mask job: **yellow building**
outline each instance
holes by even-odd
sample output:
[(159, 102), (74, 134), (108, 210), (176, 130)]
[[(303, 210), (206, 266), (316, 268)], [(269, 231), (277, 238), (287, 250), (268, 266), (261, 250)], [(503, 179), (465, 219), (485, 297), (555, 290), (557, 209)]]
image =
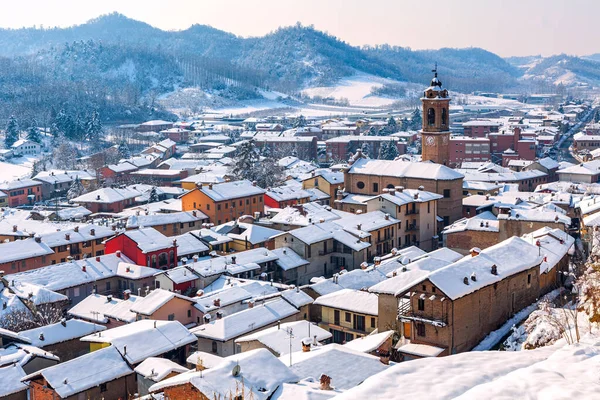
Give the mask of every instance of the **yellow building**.
[(319, 297), (313, 303), (317, 321), (319, 326), (324, 329), (329, 330), (333, 336), (333, 342), (338, 343), (344, 343), (369, 334), (377, 328), (378, 320), (378, 295), (369, 292), (350, 289), (343, 289), (338, 291)]

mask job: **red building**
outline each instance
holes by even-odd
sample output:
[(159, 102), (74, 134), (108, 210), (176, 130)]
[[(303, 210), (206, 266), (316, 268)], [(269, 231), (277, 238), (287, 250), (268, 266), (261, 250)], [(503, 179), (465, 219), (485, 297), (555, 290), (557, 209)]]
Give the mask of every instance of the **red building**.
[(105, 253), (108, 254), (120, 252), (132, 260), (132, 262), (138, 265), (143, 265), (154, 268), (167, 269), (175, 267), (177, 263), (177, 242), (163, 235), (153, 228), (143, 228), (145, 229), (133, 230), (124, 232), (106, 241), (105, 248)]
[(10, 207), (14, 207), (31, 204), (42, 200), (42, 182), (30, 179), (17, 179), (17, 180), (0, 185), (0, 190), (8, 195), (8, 204)]
[(189, 141), (190, 137), (190, 130), (185, 129), (178, 127), (174, 127), (169, 129), (160, 131), (160, 132), (164, 137), (173, 141), (177, 143), (185, 143)]
[(458, 167), (463, 161), (470, 162), (483, 162), (490, 161), (490, 139), (479, 137), (475, 138), (463, 136), (455, 136), (450, 138), (449, 145), (449, 167)]
[(309, 202), (312, 195), (312, 193), (299, 188), (284, 185), (279, 187), (272, 188), (268, 188), (264, 196), (264, 205), (273, 208), (284, 208), (289, 206), (293, 206), (297, 204), (303, 204)]
[(463, 123), (464, 135), (475, 138), (478, 137), (487, 137), (491, 133), (496, 133), (499, 131), (499, 127), (502, 125), (500, 122), (488, 120), (474, 120)]
[(326, 148), (328, 160), (346, 160), (350, 153), (355, 153), (358, 148), (364, 149), (368, 149), (369, 157), (374, 158), (378, 157), (380, 148), (382, 143), (391, 141), (395, 142), (399, 155), (406, 154), (406, 141), (402, 138), (390, 136), (347, 136), (349, 135), (332, 138), (326, 141)]

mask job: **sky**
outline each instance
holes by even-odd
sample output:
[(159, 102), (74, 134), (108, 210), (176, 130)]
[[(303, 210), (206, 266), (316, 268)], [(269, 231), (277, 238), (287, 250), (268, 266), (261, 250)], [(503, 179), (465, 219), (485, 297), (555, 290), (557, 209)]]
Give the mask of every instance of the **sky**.
[(182, 30), (193, 24), (204, 24), (242, 36), (262, 36), (282, 26), (288, 26), (299, 22), (327, 32), (353, 45), (371, 45), (385, 43), (418, 49), (429, 49), (445, 47), (481, 47), (505, 57), (512, 56), (565, 54), (584, 55), (600, 52), (600, 42), (594, 40), (598, 35), (597, 20), (600, 13), (600, 0), (449, 0), (443, 1), (405, 0), (136, 0), (1, 0), (0, 27), (17, 28), (34, 26), (63, 27), (81, 24), (92, 18), (115, 11), (165, 30)]

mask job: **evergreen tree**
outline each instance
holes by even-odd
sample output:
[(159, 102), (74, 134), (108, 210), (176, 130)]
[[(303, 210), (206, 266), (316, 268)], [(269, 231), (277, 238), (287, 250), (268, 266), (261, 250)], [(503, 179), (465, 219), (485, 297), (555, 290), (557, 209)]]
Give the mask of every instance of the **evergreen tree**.
[(157, 192), (157, 188), (154, 186), (153, 185), (150, 191), (149, 198), (148, 202), (151, 203), (157, 202), (159, 201), (159, 197)]
[(127, 144), (123, 139), (119, 144), (118, 149), (119, 156), (123, 159), (128, 159), (132, 157), (131, 152)]
[(41, 135), (37, 126), (37, 121), (33, 118), (27, 131), (27, 139), (36, 143), (42, 143), (42, 139)]
[(75, 179), (72, 183), (67, 193), (67, 199), (71, 200), (84, 194), (85, 193), (85, 189), (78, 176), (77, 175)]
[(60, 134), (56, 139), (53, 153), (53, 157), (54, 163), (56, 168), (65, 170), (74, 169), (74, 167), (77, 155), (76, 150), (67, 140), (64, 135)]
[(393, 160), (397, 158), (400, 155), (398, 150), (397, 145), (395, 141), (389, 141), (388, 143), (388, 147), (387, 160)]
[(304, 116), (302, 115), (298, 115), (300, 116), (296, 117), (293, 123), (293, 128), (305, 127), (306, 125), (306, 120)]
[(101, 146), (101, 135), (103, 128), (100, 119), (98, 111), (94, 110), (89, 116), (87, 121), (85, 125), (85, 134), (87, 139), (91, 144), (93, 149), (99, 149)]
[(361, 149), (363, 154), (368, 158), (371, 158), (371, 147), (369, 143), (368, 142), (364, 142)]
[(394, 116), (390, 116), (387, 122), (387, 126), (386, 126), (388, 133), (389, 134), (397, 132), (398, 128), (396, 120), (392, 117)]
[(245, 142), (239, 146), (236, 158), (231, 170), (232, 175), (237, 179), (247, 179), (252, 181), (255, 180), (255, 168), (260, 160), (260, 155), (255, 143), (254, 140), (250, 140)]
[(378, 131), (376, 127), (375, 126), (371, 126), (368, 131), (367, 135), (370, 136), (378, 136)]
[(19, 138), (19, 134), (18, 125), (14, 116), (11, 115), (8, 122), (5, 132), (5, 141), (4, 139), (5, 148), (9, 149)]
[(420, 110), (416, 107), (411, 116), (410, 127), (411, 130), (418, 130), (421, 128), (422, 124), (422, 118)]

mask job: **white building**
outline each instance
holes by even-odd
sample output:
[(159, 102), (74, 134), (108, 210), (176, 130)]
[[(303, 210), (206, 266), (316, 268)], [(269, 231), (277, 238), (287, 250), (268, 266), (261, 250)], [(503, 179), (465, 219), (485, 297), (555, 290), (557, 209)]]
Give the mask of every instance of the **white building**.
[(15, 155), (38, 155), (41, 151), (41, 145), (32, 141), (25, 139), (19, 139), (10, 147)]

